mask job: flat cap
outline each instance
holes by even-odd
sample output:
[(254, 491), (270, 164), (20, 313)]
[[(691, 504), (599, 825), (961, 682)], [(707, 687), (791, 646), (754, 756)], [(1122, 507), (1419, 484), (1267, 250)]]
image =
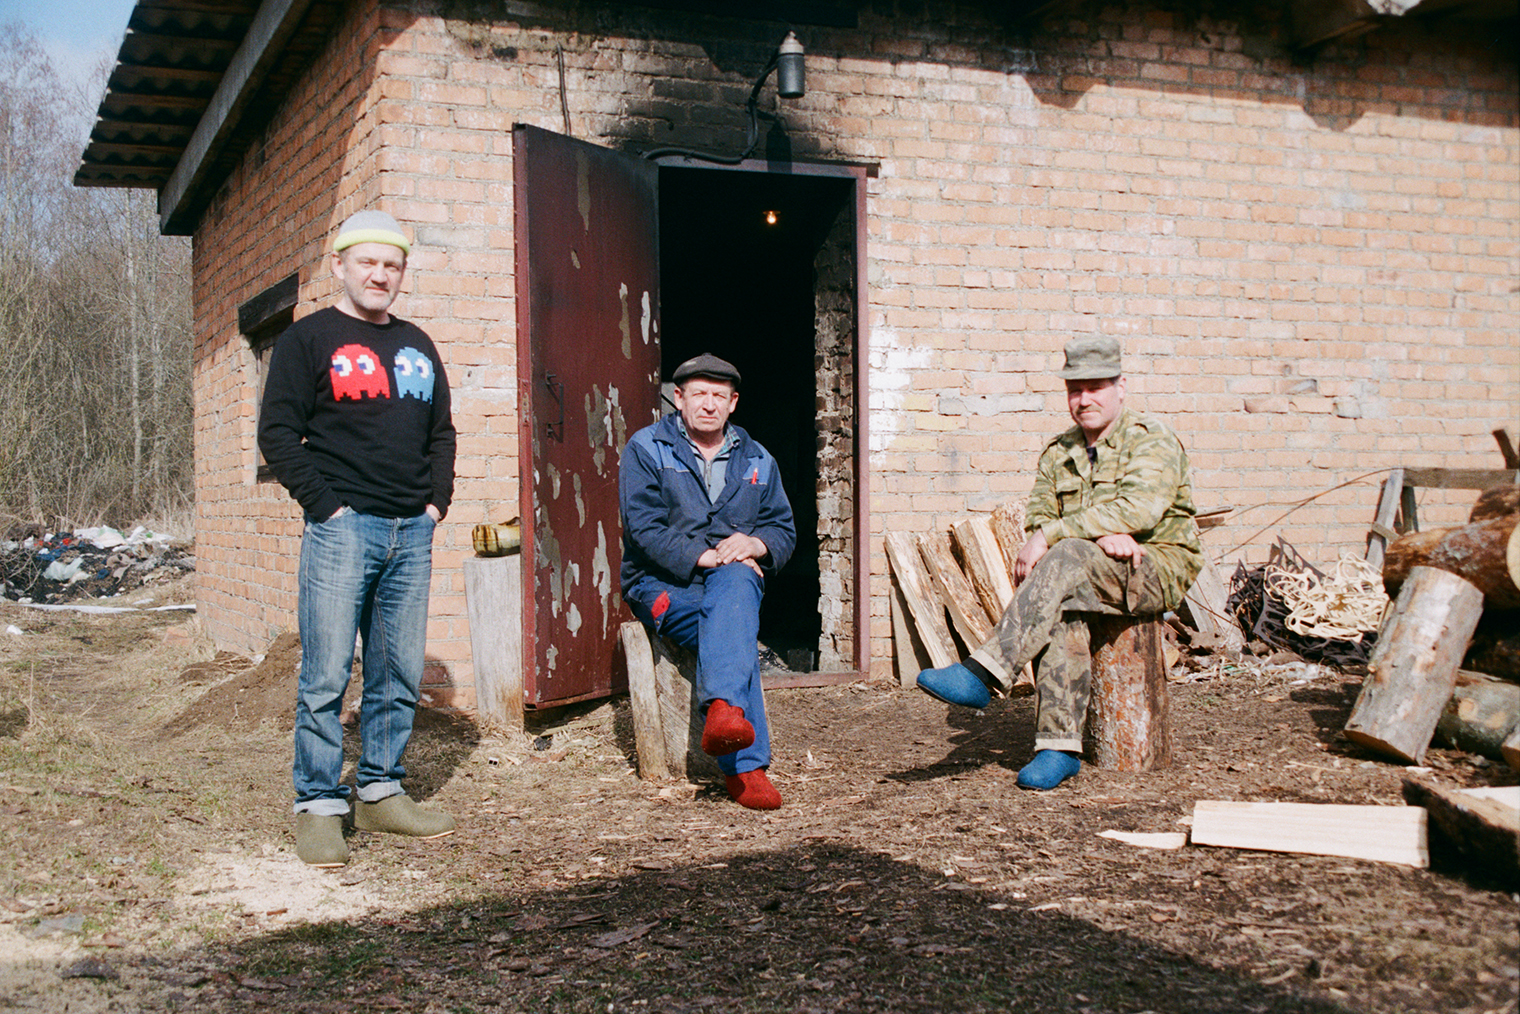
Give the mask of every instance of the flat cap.
[(673, 375), (673, 382), (678, 385), (693, 377), (700, 377), (729, 382), (737, 388), (741, 381), (740, 373), (732, 364), (709, 353), (703, 353), (684, 362), (677, 367)]
[(1110, 336), (1091, 336), (1074, 339), (1065, 345), (1065, 366), (1057, 373), (1061, 378), (1067, 380), (1102, 379), (1118, 377), (1122, 374), (1120, 341)]

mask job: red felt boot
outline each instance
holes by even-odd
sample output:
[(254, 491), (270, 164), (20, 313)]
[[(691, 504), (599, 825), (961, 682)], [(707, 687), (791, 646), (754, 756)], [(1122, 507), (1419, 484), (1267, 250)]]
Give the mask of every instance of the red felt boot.
[(703, 751), (712, 756), (726, 755), (748, 747), (753, 744), (755, 737), (753, 726), (745, 719), (743, 710), (732, 706), (723, 700), (716, 699), (711, 702), (706, 716), (701, 743)]
[(726, 776), (726, 788), (732, 798), (742, 806), (752, 809), (763, 810), (779, 809), (782, 801), (779, 792), (769, 780), (764, 768), (739, 773), (737, 776)]

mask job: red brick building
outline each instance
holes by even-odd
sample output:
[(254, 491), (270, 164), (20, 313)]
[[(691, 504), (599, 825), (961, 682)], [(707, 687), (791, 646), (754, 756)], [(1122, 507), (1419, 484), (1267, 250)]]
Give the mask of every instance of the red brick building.
[[(1070, 335), (1105, 331), (1124, 340), (1131, 403), (1170, 422), (1191, 452), (1199, 508), (1237, 508), (1206, 545), (1219, 560), (1260, 559), (1279, 534), (1319, 564), (1363, 548), (1383, 471), (1396, 466), (1497, 467), (1494, 428), (1520, 432), (1520, 93), (1513, 3), (1475, 3), (1331, 4), (816, 2), (735, 5), (695, 0), (598, 3), (139, 0), (78, 182), (158, 189), (165, 232), (194, 235), (198, 597), (204, 629), (225, 647), (254, 652), (293, 623), (299, 512), (261, 469), (255, 442), (261, 351), (284, 323), (328, 303), (336, 293), (323, 256), (337, 223), (360, 206), (387, 209), (416, 236), (406, 290), (395, 311), (429, 330), (448, 362), (460, 432), (457, 500), (438, 538), (429, 643), (434, 701), (470, 707), (474, 690), (462, 571), (473, 524), (527, 517), (529, 669), (545, 674), (582, 664), (564, 651), (586, 631), (616, 629), (618, 529), (608, 490), (623, 439), (652, 416), (660, 371), (705, 348), (735, 361), (747, 378), (737, 418), (782, 459), (805, 535), (799, 566), (770, 592), (776, 638), (815, 652), (820, 670), (891, 670), (885, 531), (927, 531), (1025, 493), (1038, 449), (1067, 419), (1054, 368)], [(788, 29), (805, 46), (806, 93), (779, 99), (774, 74), (755, 85)], [(1420, 491), (1422, 524), (1462, 519), (1473, 494)]]

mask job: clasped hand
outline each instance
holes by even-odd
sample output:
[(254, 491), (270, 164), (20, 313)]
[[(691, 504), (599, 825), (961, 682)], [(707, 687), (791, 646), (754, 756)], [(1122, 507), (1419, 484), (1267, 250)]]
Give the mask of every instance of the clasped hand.
[(761, 539), (742, 533), (733, 533), (715, 546), (704, 551), (697, 561), (699, 567), (712, 568), (736, 562), (743, 562), (758, 574), (763, 574), (756, 561), (768, 555), (768, 549)]

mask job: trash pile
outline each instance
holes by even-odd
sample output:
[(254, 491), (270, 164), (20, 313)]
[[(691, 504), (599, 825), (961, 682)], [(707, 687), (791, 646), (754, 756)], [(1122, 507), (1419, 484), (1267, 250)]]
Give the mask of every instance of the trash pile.
[(145, 585), (171, 580), (195, 569), (195, 560), (190, 545), (167, 534), (153, 532), (139, 526), (128, 535), (107, 526), (0, 541), (0, 596), (21, 603), (61, 603), (87, 598), (104, 598), (131, 592)]

